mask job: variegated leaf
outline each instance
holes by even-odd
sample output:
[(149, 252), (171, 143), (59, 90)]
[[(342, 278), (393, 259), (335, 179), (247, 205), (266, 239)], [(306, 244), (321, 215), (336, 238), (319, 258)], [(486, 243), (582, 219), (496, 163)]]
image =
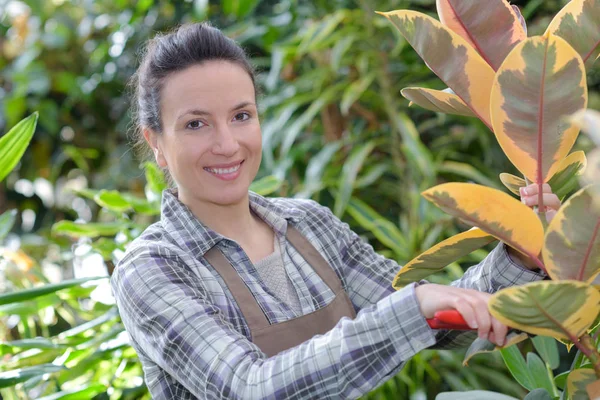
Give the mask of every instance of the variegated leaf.
[(572, 153), (560, 162), (556, 172), (548, 182), (554, 192), (561, 200), (579, 186), (577, 177), (583, 173), (587, 165), (587, 159), (583, 151), (577, 151)]
[(524, 30), (520, 12), (517, 14), (514, 8), (505, 0), (436, 0), (438, 14), (441, 22), (466, 40), (483, 58), (494, 70), (498, 70), (505, 58), (516, 45), (527, 37), (526, 31)]
[(567, 156), (577, 137), (579, 129), (564, 118), (587, 106), (587, 91), (585, 70), (581, 58), (564, 39), (553, 35), (548, 36), (530, 38), (516, 46), (506, 59), (496, 75), (491, 95), (492, 122), (497, 139), (510, 160), (530, 181), (541, 184), (546, 182), (556, 171), (560, 162)]
[(541, 281), (504, 289), (494, 294), (489, 301), (488, 306), (491, 314), (501, 322), (506, 325), (532, 334), (549, 336), (559, 339), (579, 338), (587, 330), (594, 321), (600, 309), (600, 292), (592, 286), (583, 282), (575, 281)]
[(431, 70), (450, 88), (454, 91), (459, 98), (472, 109), (477, 116), (491, 129), (489, 100), (491, 88), (494, 77), (494, 71), (476, 51), (464, 39), (436, 20), (424, 14), (407, 10), (399, 10), (380, 14), (388, 18), (396, 27), (426, 63)]
[(520, 196), (519, 188), (527, 186), (524, 179), (508, 173), (501, 173), (499, 176), (501, 181), (505, 187), (509, 189), (514, 195)]
[(412, 260), (400, 269), (393, 281), (392, 286), (398, 289), (412, 282), (418, 281), (432, 274), (440, 271), (451, 263), (468, 254), (494, 241), (495, 238), (479, 229), (471, 229), (471, 230), (458, 234), (439, 243)]
[(583, 368), (572, 371), (567, 378), (567, 389), (569, 393), (570, 399), (575, 400), (589, 400), (590, 398), (586, 389), (588, 385), (592, 383), (598, 379), (595, 374), (594, 369)]
[(464, 183), (448, 183), (436, 186), (423, 192), (424, 197), (435, 204), (447, 213), (459, 218), (469, 224), (477, 227), (533, 259), (537, 259), (543, 245), (543, 228), (537, 215), (528, 207), (504, 192), (479, 185)]
[(424, 108), (435, 112), (472, 117), (476, 117), (473, 111), (452, 91), (448, 89), (443, 91), (423, 88), (410, 87), (402, 90), (401, 93), (404, 97), (412, 102), (408, 105), (416, 104)]
[(543, 257), (548, 274), (555, 280), (577, 280), (591, 283), (600, 271), (600, 204), (596, 203), (595, 199), (600, 198), (600, 184), (585, 187), (569, 198), (561, 207), (549, 225), (546, 233)]
[(600, 57), (600, 0), (571, 0), (554, 18), (548, 27), (547, 32), (560, 36), (566, 40), (580, 55), (588, 68)]

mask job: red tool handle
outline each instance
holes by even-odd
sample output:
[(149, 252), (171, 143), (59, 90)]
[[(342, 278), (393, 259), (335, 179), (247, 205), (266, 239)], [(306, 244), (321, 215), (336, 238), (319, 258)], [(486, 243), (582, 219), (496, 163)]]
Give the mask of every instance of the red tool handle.
[(466, 322), (460, 313), (456, 310), (446, 310), (444, 311), (439, 311), (435, 313), (434, 318), (427, 319), (427, 322), (432, 329), (441, 329), (464, 330), (474, 330)]

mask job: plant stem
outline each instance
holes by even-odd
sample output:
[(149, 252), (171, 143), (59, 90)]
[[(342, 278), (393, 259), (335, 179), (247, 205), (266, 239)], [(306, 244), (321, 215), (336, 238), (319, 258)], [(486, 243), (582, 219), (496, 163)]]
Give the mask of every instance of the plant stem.
[[(580, 337), (581, 341), (577, 340), (573, 342), (590, 361), (592, 364), (596, 375), (599, 380), (600, 378), (600, 356), (592, 339), (589, 334), (585, 334)], [(572, 336), (571, 340), (574, 340)]]

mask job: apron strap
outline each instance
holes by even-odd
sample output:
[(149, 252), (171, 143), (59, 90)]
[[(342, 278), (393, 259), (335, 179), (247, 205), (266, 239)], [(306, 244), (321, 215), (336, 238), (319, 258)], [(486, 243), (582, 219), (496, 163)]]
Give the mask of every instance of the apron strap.
[[(214, 245), (204, 256), (206, 260), (210, 263), (221, 276), (229, 289), (242, 313), (251, 332), (258, 331), (271, 325), (256, 300), (236, 270), (218, 248)], [(335, 294), (344, 293), (342, 284), (336, 273), (325, 259), (318, 251), (296, 228), (289, 224), (287, 228), (286, 237), (293, 246), (315, 271), (326, 284)]]
[(236, 301), (245, 319), (250, 331), (268, 327), (270, 324), (254, 297), (235, 269), (218, 248), (214, 245), (204, 256), (207, 260), (216, 270), (220, 274)]
[(293, 246), (309, 264), (332, 291), (336, 294), (343, 290), (342, 283), (334, 270), (325, 259), (318, 251), (295, 227), (290, 224), (287, 228), (286, 237)]

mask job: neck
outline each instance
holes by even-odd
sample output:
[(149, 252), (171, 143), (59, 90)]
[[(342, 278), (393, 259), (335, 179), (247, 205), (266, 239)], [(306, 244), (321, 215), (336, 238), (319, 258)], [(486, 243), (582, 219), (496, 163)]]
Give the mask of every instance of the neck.
[(199, 201), (180, 192), (178, 195), (179, 200), (188, 207), (195, 216), (205, 225), (209, 228), (218, 233), (237, 242), (244, 242), (248, 237), (250, 232), (256, 229), (257, 222), (254, 216), (251, 212), (249, 204), (249, 196), (247, 195), (240, 201), (236, 203), (226, 205)]

